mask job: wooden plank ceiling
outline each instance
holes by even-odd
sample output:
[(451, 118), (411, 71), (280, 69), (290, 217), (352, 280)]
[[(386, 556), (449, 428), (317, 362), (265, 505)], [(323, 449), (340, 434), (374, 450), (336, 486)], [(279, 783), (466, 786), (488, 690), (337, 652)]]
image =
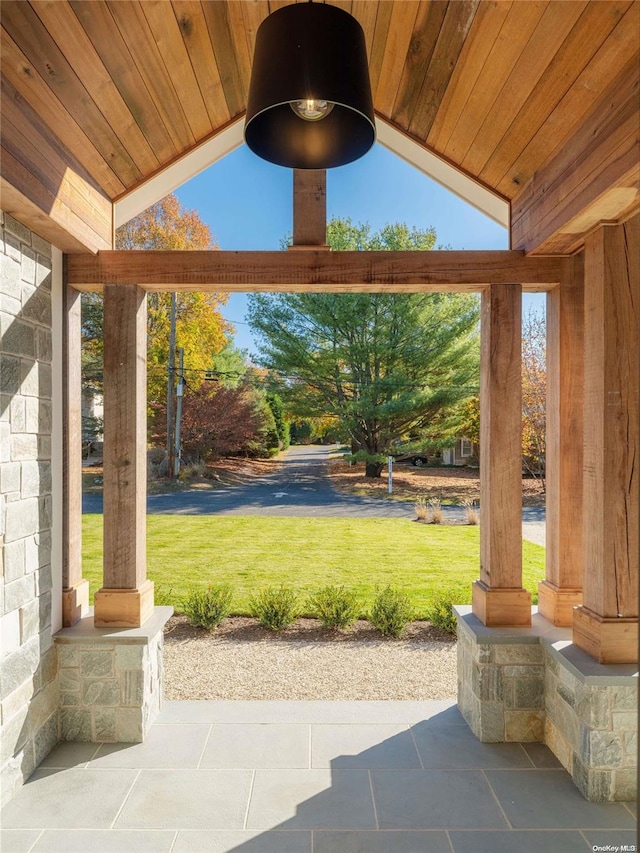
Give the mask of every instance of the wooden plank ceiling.
[[(102, 201), (115, 200), (202, 142), (212, 137), (244, 113), (256, 30), (267, 15), (286, 3), (273, 0), (114, 0), (2, 0), (3, 159), (8, 157), (4, 189), (21, 175), (21, 193), (33, 176), (46, 185), (46, 167), (66, 152), (72, 170), (89, 193), (84, 205), (103, 216)], [(529, 0), (525, 2), (506, 0), (342, 0), (334, 3), (357, 17), (365, 31), (376, 113), (404, 133), (508, 200), (516, 199), (539, 170), (573, 138), (615, 82), (638, 63), (640, 4), (629, 0)], [(44, 140), (40, 146), (29, 137), (32, 126)], [(626, 207), (637, 205), (637, 194), (626, 197)], [(635, 189), (637, 174), (623, 177)]]

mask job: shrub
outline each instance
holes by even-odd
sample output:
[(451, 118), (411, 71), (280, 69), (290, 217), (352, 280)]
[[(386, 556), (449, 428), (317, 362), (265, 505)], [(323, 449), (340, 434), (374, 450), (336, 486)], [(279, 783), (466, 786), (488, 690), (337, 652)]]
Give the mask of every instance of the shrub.
[(216, 628), (225, 617), (229, 615), (233, 591), (229, 585), (209, 586), (205, 589), (193, 589), (183, 602), (182, 609), (191, 624), (204, 627), (212, 630)]
[(154, 606), (173, 606), (175, 613), (183, 612), (181, 603), (176, 601), (176, 596), (173, 589), (162, 586), (156, 584), (154, 587)]
[(359, 600), (356, 592), (347, 589), (343, 586), (326, 586), (310, 596), (308, 602), (308, 607), (318, 618), (324, 627), (331, 629), (344, 629), (352, 626), (358, 616), (359, 608)]
[(456, 619), (452, 610), (453, 605), (465, 603), (469, 601), (470, 591), (465, 587), (451, 587), (438, 592), (433, 598), (427, 607), (426, 616), (429, 622), (435, 627), (447, 633), (456, 635)]
[(413, 620), (414, 615), (409, 598), (402, 590), (389, 585), (377, 594), (370, 613), (369, 620), (384, 636), (400, 637), (409, 623)]
[(184, 482), (194, 478), (201, 478), (206, 475), (207, 469), (205, 462), (201, 460), (198, 460), (187, 463), (181, 467), (177, 478), (182, 482)]
[(156, 480), (167, 474), (166, 473), (166, 462), (155, 463), (150, 461), (147, 465), (147, 479), (150, 481)]
[(249, 611), (265, 627), (276, 632), (292, 624), (298, 616), (299, 610), (297, 595), (293, 589), (284, 585), (278, 587), (269, 587), (260, 591), (249, 599)]

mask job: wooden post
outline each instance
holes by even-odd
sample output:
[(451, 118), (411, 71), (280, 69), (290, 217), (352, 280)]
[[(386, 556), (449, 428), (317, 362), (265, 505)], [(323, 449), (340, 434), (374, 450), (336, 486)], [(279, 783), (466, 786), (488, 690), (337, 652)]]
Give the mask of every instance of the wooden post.
[(89, 582), (82, 577), (82, 432), (81, 409), (81, 293), (65, 284), (64, 295), (63, 354), (63, 507), (63, 592), (62, 613), (63, 627), (69, 627), (75, 624), (89, 611)]
[(103, 587), (95, 595), (95, 625), (101, 627), (140, 627), (153, 612), (153, 585), (146, 577), (146, 302), (146, 293), (135, 285), (107, 285), (104, 289), (104, 548)]
[(328, 248), (326, 241), (326, 170), (297, 170), (293, 170), (293, 244), (289, 249), (314, 248)]
[(489, 285), (482, 295), (481, 328), (480, 430), (480, 547), (481, 555), (480, 578), (473, 586), (473, 612), (486, 626), (529, 625), (531, 621), (531, 595), (522, 586), (522, 476), (521, 443), (522, 424), (521, 387), (521, 285)]
[(602, 663), (628, 663), (637, 661), (638, 635), (639, 490), (638, 462), (640, 451), (638, 398), (640, 391), (640, 214), (624, 224), (599, 226), (585, 241), (585, 412), (584, 435), (584, 525), (585, 567), (583, 585), (583, 605), (574, 611), (573, 642)]
[(582, 524), (583, 466), (584, 348), (584, 259), (582, 254), (564, 260), (561, 286), (547, 293), (547, 400), (546, 423), (546, 567), (545, 580), (539, 584), (539, 612), (557, 626), (571, 627), (573, 620), (573, 608), (582, 603), (583, 548)]

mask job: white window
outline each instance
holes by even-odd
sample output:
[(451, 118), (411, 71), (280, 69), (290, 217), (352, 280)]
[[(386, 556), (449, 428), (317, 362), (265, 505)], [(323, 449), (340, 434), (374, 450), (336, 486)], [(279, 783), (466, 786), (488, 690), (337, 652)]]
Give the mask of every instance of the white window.
[(465, 438), (461, 438), (461, 448), (460, 452), (462, 457), (468, 457), (473, 455), (473, 451), (472, 442)]

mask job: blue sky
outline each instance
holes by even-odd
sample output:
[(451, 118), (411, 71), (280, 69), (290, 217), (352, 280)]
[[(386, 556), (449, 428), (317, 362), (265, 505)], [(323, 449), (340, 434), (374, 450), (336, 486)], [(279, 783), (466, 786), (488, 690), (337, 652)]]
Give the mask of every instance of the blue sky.
[[(327, 171), (327, 215), (351, 219), (356, 223), (368, 222), (374, 231), (388, 223), (403, 222), (421, 229), (434, 226), (438, 243), (453, 249), (508, 249), (508, 235), (505, 229), (377, 143), (368, 154), (355, 163)], [(209, 226), (220, 248), (228, 250), (278, 250), (281, 239), (292, 232), (292, 171), (263, 161), (244, 145), (178, 189), (177, 195), (184, 206), (196, 210)], [(233, 294), (223, 313), (236, 326), (236, 346), (250, 350), (255, 350), (249, 327), (245, 324), (246, 295)], [(543, 305), (542, 297), (525, 295), (524, 310)]]

